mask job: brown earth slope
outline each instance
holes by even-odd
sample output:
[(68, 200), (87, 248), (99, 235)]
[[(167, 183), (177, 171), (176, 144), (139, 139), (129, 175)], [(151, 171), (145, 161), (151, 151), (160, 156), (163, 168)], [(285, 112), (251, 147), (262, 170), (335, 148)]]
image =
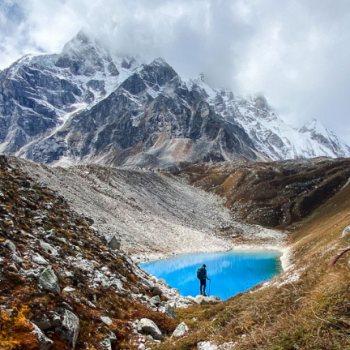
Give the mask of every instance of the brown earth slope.
[[(350, 348), (350, 296), (349, 292), (350, 272), (350, 253), (344, 254), (332, 268), (331, 261), (344, 249), (350, 246), (350, 233), (342, 237), (345, 228), (350, 225), (350, 185), (348, 184), (317, 208), (311, 215), (291, 227), (291, 243), (285, 256), (289, 261), (289, 268), (281, 275), (266, 283), (255, 287), (249, 292), (238, 295), (218, 305), (208, 305), (204, 307), (192, 307), (181, 312), (180, 319), (191, 325), (191, 333), (176, 343), (165, 343), (158, 349), (197, 349), (198, 343), (203, 342), (212, 350), (222, 349), (247, 350), (255, 349), (274, 350), (316, 349), (329, 350)], [(334, 164), (348, 163), (339, 160)], [(195, 316), (198, 320), (194, 321)]]
[(311, 160), (258, 163), (243, 162), (235, 163), (225, 163), (221, 165), (204, 165), (190, 167), (176, 174), (186, 177), (194, 185), (219, 195), (226, 200), (226, 206), (236, 214), (237, 219), (241, 219), (249, 223), (270, 227), (277, 227), (282, 228), (306, 217), (340, 190), (348, 181), (350, 174), (350, 159), (339, 159), (317, 158)]

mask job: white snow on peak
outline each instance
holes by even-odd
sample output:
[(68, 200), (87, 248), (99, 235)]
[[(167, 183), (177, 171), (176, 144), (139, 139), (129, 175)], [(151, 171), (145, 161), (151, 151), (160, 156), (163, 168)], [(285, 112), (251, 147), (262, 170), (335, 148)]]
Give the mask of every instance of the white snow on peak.
[(219, 90), (210, 88), (200, 78), (194, 82), (203, 89), (208, 95), (207, 101), (217, 113), (230, 122), (239, 124), (251, 138), (256, 148), (267, 156), (273, 160), (310, 158), (323, 156), (335, 158), (336, 157), (350, 157), (350, 148), (322, 125), (318, 120), (314, 119), (298, 130), (288, 125), (269, 107), (265, 98), (258, 95), (245, 99), (241, 97), (235, 97), (232, 92), (225, 90)]
[(157, 65), (164, 66), (168, 66), (168, 64), (163, 58), (159, 57), (157, 58), (150, 63), (150, 65)]

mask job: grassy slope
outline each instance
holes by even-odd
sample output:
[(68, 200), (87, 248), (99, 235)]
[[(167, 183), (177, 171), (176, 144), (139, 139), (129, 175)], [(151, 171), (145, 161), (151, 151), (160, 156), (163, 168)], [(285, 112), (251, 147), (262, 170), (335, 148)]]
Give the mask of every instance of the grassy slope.
[[(350, 348), (350, 292), (348, 286), (350, 279), (349, 253), (341, 258), (333, 268), (329, 267), (332, 260), (342, 249), (350, 246), (350, 236), (341, 239), (342, 230), (350, 223), (350, 186), (347, 186), (315, 211), (311, 216), (294, 226), (291, 234), (290, 257), (291, 266), (284, 274), (272, 280), (271, 285), (265, 288), (258, 286), (250, 292), (236, 296), (219, 305), (196, 306), (182, 311), (178, 316), (192, 327), (189, 335), (175, 343), (167, 342), (158, 349), (195, 349), (198, 341), (213, 340), (218, 344), (229, 341), (237, 342), (235, 349), (346, 349)], [(292, 275), (300, 275), (299, 279), (293, 281)], [(199, 321), (193, 322), (192, 317), (197, 317)]]

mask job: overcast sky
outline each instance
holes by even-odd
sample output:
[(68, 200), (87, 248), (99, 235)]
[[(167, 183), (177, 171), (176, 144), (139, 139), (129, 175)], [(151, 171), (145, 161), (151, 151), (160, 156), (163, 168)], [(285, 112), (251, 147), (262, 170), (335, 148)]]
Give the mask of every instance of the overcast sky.
[(161, 56), (184, 78), (197, 77), (202, 71), (211, 85), (233, 89), (234, 93), (244, 95), (258, 93), (264, 94), (270, 104), (289, 123), (298, 125), (315, 117), (350, 144), (350, 35), (350, 0), (342, 0), (162, 0), (0, 0), (0, 70), (25, 54), (36, 52), (59, 52), (65, 43), (73, 37), (83, 27), (87, 27), (110, 43), (116, 51), (122, 54), (137, 54), (149, 60)]

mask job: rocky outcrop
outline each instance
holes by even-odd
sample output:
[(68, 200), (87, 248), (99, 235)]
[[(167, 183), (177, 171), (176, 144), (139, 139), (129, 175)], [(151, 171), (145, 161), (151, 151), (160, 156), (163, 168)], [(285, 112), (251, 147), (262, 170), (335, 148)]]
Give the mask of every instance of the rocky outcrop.
[[(103, 235), (96, 227), (91, 226), (94, 221), (72, 210), (64, 198), (48, 188), (41, 185), (5, 156), (0, 156), (0, 305), (1, 343), (6, 342), (10, 348), (26, 349), (31, 348), (47, 350), (51, 347), (59, 349), (108, 347), (119, 348), (125, 346), (132, 347), (136, 335), (129, 328), (130, 319), (136, 321), (141, 313), (158, 320), (160, 333), (170, 335), (177, 326), (177, 322), (166, 315), (163, 300), (159, 306), (149, 303), (149, 291), (153, 283), (145, 273), (121, 250), (110, 249)], [(140, 335), (140, 342), (152, 342), (147, 338)]]

